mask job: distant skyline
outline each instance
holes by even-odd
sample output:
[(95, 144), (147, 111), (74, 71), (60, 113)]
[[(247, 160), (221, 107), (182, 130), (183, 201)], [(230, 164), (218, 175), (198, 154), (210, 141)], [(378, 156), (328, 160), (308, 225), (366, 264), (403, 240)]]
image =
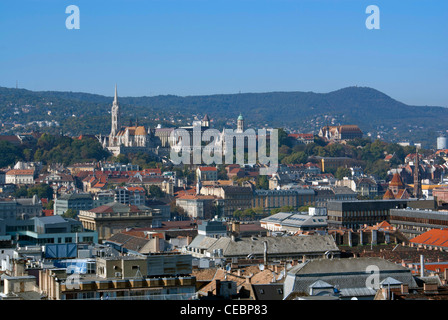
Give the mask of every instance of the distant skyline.
[[(113, 96), (116, 83), (119, 96), (149, 96), (171, 94), (181, 96), (257, 92), (290, 91), (309, 91), (324, 93), (350, 86), (372, 87), (403, 103), (414, 105), (448, 106), (448, 2), (444, 0), (410, 0), (406, 1), (390, 0), (207, 0), (113, 0), (107, 1), (21, 0), (0, 2), (0, 86), (21, 88), (36, 91), (65, 91), (82, 92)], [(380, 30), (368, 30), (365, 25), (366, 7), (373, 4), (380, 8)], [(65, 8), (74, 4), (80, 8), (80, 30), (68, 30), (65, 25), (66, 17)]]

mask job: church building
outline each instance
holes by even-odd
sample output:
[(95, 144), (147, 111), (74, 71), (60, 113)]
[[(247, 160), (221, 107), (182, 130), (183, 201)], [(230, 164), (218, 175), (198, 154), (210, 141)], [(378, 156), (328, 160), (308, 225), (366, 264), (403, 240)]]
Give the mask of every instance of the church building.
[(138, 124), (138, 122), (134, 125), (122, 126), (121, 120), (120, 107), (118, 101), (117, 87), (115, 87), (115, 95), (111, 110), (111, 131), (108, 137), (104, 137), (100, 136), (99, 139), (103, 146), (116, 156), (120, 154), (143, 152), (144, 153), (152, 152), (157, 154), (157, 149), (154, 145), (153, 147), (151, 130), (150, 129)]

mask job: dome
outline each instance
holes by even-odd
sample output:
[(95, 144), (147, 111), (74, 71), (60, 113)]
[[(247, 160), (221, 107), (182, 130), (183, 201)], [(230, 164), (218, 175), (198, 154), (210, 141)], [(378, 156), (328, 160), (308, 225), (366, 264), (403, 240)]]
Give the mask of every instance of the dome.
[(240, 114), (238, 118), (238, 120), (244, 120), (242, 114)]

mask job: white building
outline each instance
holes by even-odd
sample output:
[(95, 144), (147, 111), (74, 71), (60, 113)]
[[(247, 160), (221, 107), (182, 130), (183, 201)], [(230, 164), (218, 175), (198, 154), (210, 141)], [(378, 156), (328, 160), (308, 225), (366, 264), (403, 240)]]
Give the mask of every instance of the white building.
[(27, 169), (23, 170), (19, 169), (12, 169), (7, 172), (5, 176), (5, 180), (6, 184), (34, 184), (34, 173), (35, 173), (34, 169)]

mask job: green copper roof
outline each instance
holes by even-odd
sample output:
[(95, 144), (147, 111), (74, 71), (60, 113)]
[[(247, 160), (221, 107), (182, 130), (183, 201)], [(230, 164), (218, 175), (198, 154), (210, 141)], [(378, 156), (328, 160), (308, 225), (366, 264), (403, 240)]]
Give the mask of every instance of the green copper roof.
[(243, 120), (243, 117), (241, 113), (238, 118), (238, 120)]

